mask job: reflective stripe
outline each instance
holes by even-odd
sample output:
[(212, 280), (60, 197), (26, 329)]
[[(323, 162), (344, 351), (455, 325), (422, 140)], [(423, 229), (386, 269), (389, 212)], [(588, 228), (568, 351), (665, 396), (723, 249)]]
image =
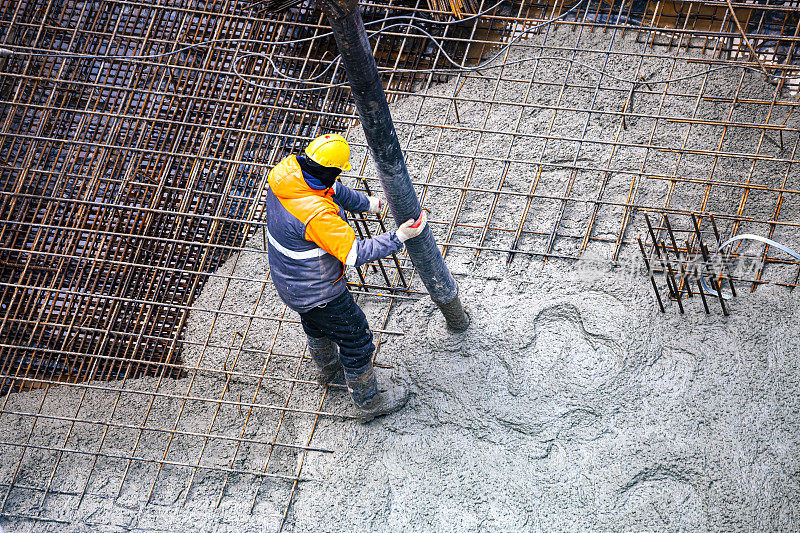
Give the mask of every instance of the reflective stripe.
[(327, 252), (321, 248), (317, 247), (310, 250), (302, 251), (296, 251), (290, 250), (281, 245), (278, 241), (274, 239), (267, 228), (266, 234), (270, 243), (281, 253), (293, 259), (309, 259), (324, 256)]
[(358, 239), (355, 239), (351, 248), (346, 258), (345, 265), (348, 266), (355, 266), (357, 259), (358, 255), (357, 251), (358, 243)]

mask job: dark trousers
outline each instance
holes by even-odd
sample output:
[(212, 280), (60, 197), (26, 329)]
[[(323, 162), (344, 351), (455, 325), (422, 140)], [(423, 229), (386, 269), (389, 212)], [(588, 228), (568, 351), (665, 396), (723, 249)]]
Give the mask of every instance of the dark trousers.
[(354, 370), (362, 368), (370, 363), (372, 354), (376, 349), (372, 342), (373, 336), (370, 330), (364, 313), (356, 303), (349, 291), (345, 290), (341, 295), (328, 303), (300, 314), (302, 327), (308, 336), (316, 338), (326, 337), (339, 346), (340, 359), (344, 368)]

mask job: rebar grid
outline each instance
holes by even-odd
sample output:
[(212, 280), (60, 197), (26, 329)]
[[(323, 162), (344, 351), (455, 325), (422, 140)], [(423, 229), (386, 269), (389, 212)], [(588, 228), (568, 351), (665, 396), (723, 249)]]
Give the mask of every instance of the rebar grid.
[[(1, 59), (2, 253), (0, 351), (0, 425), (11, 430), (1, 438), (0, 514), (21, 524), (64, 523), (142, 527), (176, 523), (195, 513), (243, 512), (265, 528), (282, 529), (307, 459), (336, 449), (313, 441), (320, 419), (347, 417), (341, 387), (316, 385), (297, 318), (275, 299), (266, 265), (258, 276), (239, 274), (240, 264), (266, 263), (260, 208), (268, 169), (322, 130), (345, 130), (354, 147), (353, 171), (343, 181), (368, 193), (379, 189), (345, 86), (298, 93), (259, 55), (238, 64), (243, 79), (230, 73), (237, 54), (267, 53), (286, 76), (312, 77), (337, 54), (331, 38), (289, 47), (220, 41), (164, 58), (115, 61), (14, 56)], [(747, 231), (792, 243), (797, 225), (796, 152), (798, 137), (792, 80), (778, 79), (769, 93), (752, 89), (765, 77), (742, 69), (714, 71), (717, 66), (744, 65), (789, 77), (798, 75), (796, 44), (800, 21), (794, 8), (732, 3), (735, 20), (726, 2), (587, 2), (572, 17), (543, 28), (502, 53), (500, 61), (532, 58), (525, 68), (510, 66), (448, 75), (403, 69), (450, 68), (441, 51), (406, 27), (389, 31), (372, 40), (390, 99), (400, 104), (394, 117), (412, 175), (437, 237), (456, 274), (469, 275), (498, 262), (523, 275), (537, 261), (596, 257), (621, 262), (638, 237), (648, 237), (644, 214), (656, 218), (651, 245), (667, 238), (661, 216), (713, 215), (723, 237)], [(297, 39), (327, 32), (319, 10), (301, 6), (278, 16), (255, 16), (231, 2), (51, 2), (2, 2), (2, 46), (107, 54), (155, 54), (213, 39)], [(469, 67), (530, 26), (563, 13), (573, 2), (513, 3), (468, 23), (436, 29), (446, 51)], [(410, 263), (402, 254), (358, 269), (349, 284), (368, 314), (376, 339), (378, 365), (386, 339), (403, 335), (391, 325), (397, 303), (423, 296)], [(799, 270), (795, 263), (767, 248), (749, 286), (774, 281), (794, 288)], [(428, 3), (403, 4), (363, 2), (365, 22), (403, 13), (424, 26)], [(359, 237), (390, 229), (384, 214), (353, 219)], [(675, 252), (686, 255), (697, 249), (689, 226), (678, 225)], [(344, 73), (336, 66), (316, 87), (344, 82)], [(576, 62), (591, 63), (603, 74), (589, 73)], [(698, 77), (658, 84), (689, 72)], [(724, 91), (718, 85), (722, 75), (733, 81)], [(637, 81), (628, 84), (604, 73)]]

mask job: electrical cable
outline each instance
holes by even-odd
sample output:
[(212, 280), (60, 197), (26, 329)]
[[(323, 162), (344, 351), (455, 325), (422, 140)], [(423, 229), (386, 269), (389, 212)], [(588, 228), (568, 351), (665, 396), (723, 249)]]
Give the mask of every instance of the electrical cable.
[[(491, 65), (511, 47), (529, 33), (564, 19), (590, 0), (579, 0), (560, 15), (526, 29), (505, 44), (491, 57), (477, 65), (469, 66), (461, 65), (447, 53), (441, 39), (414, 23), (402, 22), (391, 24), (369, 34), (370, 39), (393, 29), (406, 27), (418, 31), (436, 46), (453, 68), (407, 69), (380, 69), (379, 73), (412, 73), (451, 74), (505, 67), (532, 61), (562, 61), (605, 76), (611, 79), (636, 86), (643, 84), (656, 85), (681, 81), (728, 69), (742, 69), (762, 74), (761, 70), (745, 65), (724, 65), (679, 77), (642, 81), (616, 76), (594, 66), (572, 59), (555, 56), (543, 56), (519, 59)], [(214, 39), (191, 44), (171, 51), (156, 54), (138, 55), (97, 55), (66, 52), (35, 52), (24, 50), (0, 49), (0, 55), (24, 55), (32, 57), (55, 57), (130, 61), (162, 58), (185, 52), (198, 47), (226, 43), (240, 43), (277, 46), (309, 42), (332, 36), (331, 31), (319, 35), (296, 39), (269, 41), (236, 38)], [(303, 84), (315, 81), (326, 75), (340, 60), (340, 56), (335, 56), (322, 71), (310, 78), (296, 78), (282, 72), (269, 55), (261, 52), (250, 52), (235, 57), (231, 66), (232, 73), (244, 83), (257, 88), (285, 90), (296, 92), (306, 92), (324, 90), (336, 87), (347, 86), (347, 82), (321, 84), (313, 87), (280, 88), (258, 83), (247, 79), (237, 68), (242, 60), (252, 57), (263, 57), (272, 67), (275, 75), (290, 83)], [(463, 19), (444, 21), (425, 18), (424, 22), (441, 26), (461, 24), (482, 16), (499, 7), (506, 0), (500, 0), (484, 10)], [(386, 22), (414, 20), (414, 16), (400, 15), (375, 20), (363, 24), (369, 26)], [(766, 73), (770, 79), (792, 80), (800, 78), (800, 76), (787, 76)]]
[[(741, 234), (733, 237), (720, 244), (716, 252), (711, 258), (710, 263), (713, 264), (720, 253), (724, 248), (735, 242), (748, 240), (760, 242), (776, 248), (790, 255), (800, 261), (800, 253), (787, 246), (768, 238), (753, 234)], [(701, 277), (701, 282), (706, 292), (713, 296), (720, 296), (717, 292), (708, 286), (705, 277)], [(730, 295), (721, 294), (722, 299), (731, 299)]]
[[(224, 38), (212, 39), (190, 44), (174, 50), (157, 54), (125, 55), (84, 54), (80, 53), (55, 51), (39, 52), (22, 49), (15, 49), (13, 45), (4, 45), (12, 48), (0, 48), (0, 54), (21, 55), (33, 57), (57, 57), (87, 59), (114, 60), (131, 60), (156, 59), (182, 53), (198, 47), (224, 43), (235, 44), (239, 43), (280, 46), (280, 45), (297, 44), (313, 41), (332, 36), (332, 31), (310, 37), (295, 39), (267, 41), (254, 39), (232, 38)], [(458, 24), (469, 21), (484, 15), (496, 8), (507, 0), (500, 0), (485, 10), (462, 19), (451, 21), (440, 21), (432, 19), (425, 19), (425, 22), (440, 25), (449, 25)], [(407, 15), (399, 15), (375, 20), (364, 23), (364, 27), (396, 20), (406, 20), (414, 17)], [(588, 0), (580, 0), (579, 4), (583, 3)]]
[[(395, 28), (407, 27), (418, 31), (430, 39), (435, 46), (441, 51), (447, 61), (457, 69), (403, 69), (379, 70), (379, 72), (404, 73), (448, 73), (462, 71), (474, 71), (487, 69), (489, 64), (493, 62), (508, 49), (528, 33), (567, 17), (571, 13), (589, 0), (580, 0), (559, 16), (526, 29), (502, 47), (495, 55), (478, 65), (468, 67), (460, 65), (447, 53), (440, 39), (415, 24), (403, 22), (392, 24), (374, 32), (368, 34), (369, 39)], [(322, 72), (311, 78), (293, 78), (281, 72), (270, 57), (262, 53), (251, 53), (233, 59), (232, 72), (243, 82), (257, 87), (267, 89), (271, 87), (248, 80), (238, 71), (237, 66), (240, 61), (248, 57), (258, 56), (265, 58), (273, 68), (274, 72), (280, 77), (294, 83), (305, 83), (318, 79), (330, 70), (334, 64), (340, 61), (342, 55), (337, 55)], [(438, 24), (447, 24), (460, 23), (485, 14), (499, 6), (505, 0), (501, 0), (485, 10), (469, 18), (456, 21), (428, 21)], [(297, 91), (306, 91), (321, 90), (337, 86), (346, 85), (346, 82), (336, 84), (328, 84), (316, 87), (293, 90)], [(405, 19), (409, 17), (394, 17)]]
[[(34, 57), (93, 59), (106, 61), (121, 60), (134, 61), (138, 60), (157, 59), (187, 52), (195, 48), (218, 44), (250, 44), (278, 46), (310, 42), (332, 36), (332, 31), (314, 36), (296, 39), (266, 41), (253, 39), (233, 38), (212, 39), (190, 44), (171, 51), (155, 54), (123, 55), (86, 54), (71, 52), (61, 52), (57, 51), (39, 52), (21, 49), (9, 48), (0, 48), (0, 57), (19, 55)], [(304, 83), (318, 79), (326, 73), (340, 60), (340, 56), (336, 56), (322, 72), (310, 79), (296, 78), (283, 74), (268, 55), (257, 52), (252, 52), (235, 57), (232, 64), (232, 71), (243, 83), (260, 88), (274, 88), (247, 80), (237, 69), (237, 65), (241, 60), (255, 56), (266, 58), (273, 67), (276, 74), (290, 82), (299, 83)], [(461, 19), (449, 21), (442, 21), (426, 18), (425, 22), (443, 26), (461, 24), (480, 17), (499, 7), (505, 0), (501, 0), (482, 11)], [(365, 27), (390, 21), (414, 19), (414, 16), (400, 15), (375, 20), (364, 23)], [(296, 92), (314, 91), (347, 85), (346, 81), (334, 84), (327, 84), (317, 87), (301, 89), (292, 89)], [(371, 36), (378, 35), (394, 27), (393, 25), (371, 33)], [(580, 0), (573, 8), (583, 3), (588, 0)], [(441, 47), (437, 39), (436, 44)]]

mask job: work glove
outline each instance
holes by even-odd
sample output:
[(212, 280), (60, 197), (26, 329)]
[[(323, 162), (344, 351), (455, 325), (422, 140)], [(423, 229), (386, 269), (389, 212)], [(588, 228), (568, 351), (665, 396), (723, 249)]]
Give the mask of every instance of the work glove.
[(368, 197), (369, 202), (369, 206), (368, 213), (381, 213), (383, 205), (381, 200), (377, 197), (373, 196)]
[(399, 240), (404, 243), (406, 241), (419, 235), (424, 229), (427, 223), (427, 214), (425, 210), (423, 210), (419, 218), (415, 221), (414, 219), (410, 219), (402, 224), (400, 226), (396, 231), (396, 234)]

